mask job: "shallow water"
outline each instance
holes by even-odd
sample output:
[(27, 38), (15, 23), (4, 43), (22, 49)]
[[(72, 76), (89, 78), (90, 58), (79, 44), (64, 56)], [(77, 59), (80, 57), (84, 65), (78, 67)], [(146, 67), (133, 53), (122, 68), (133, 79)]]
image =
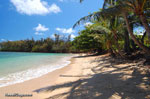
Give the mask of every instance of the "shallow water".
[(47, 73), (55, 70), (59, 68), (61, 68), (69, 64), (70, 63), (69, 59), (74, 55), (70, 54), (64, 54), (46, 53), (31, 53), (13, 52), (0, 52), (0, 87), (1, 87), (13, 84), (18, 83), (35, 78), (39, 77)]

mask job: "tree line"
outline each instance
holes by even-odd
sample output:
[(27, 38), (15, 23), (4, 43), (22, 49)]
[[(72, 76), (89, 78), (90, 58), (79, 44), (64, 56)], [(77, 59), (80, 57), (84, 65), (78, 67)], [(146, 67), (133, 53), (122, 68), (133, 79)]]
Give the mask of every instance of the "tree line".
[(55, 38), (54, 39), (50, 38), (49, 37), (44, 39), (42, 38), (39, 40), (34, 40), (33, 37), (30, 41), (30, 39), (24, 40), (13, 41), (9, 41), (1, 42), (0, 45), (0, 51), (20, 52), (40, 52), (57, 53), (73, 53), (90, 52), (95, 52), (99, 51), (100, 52), (101, 47), (100, 43), (96, 40), (94, 38), (92, 35), (89, 35), (89, 31), (85, 30), (81, 31), (78, 33), (83, 35), (77, 36), (72, 42), (71, 37), (71, 35), (67, 36), (67, 37), (63, 35), (55, 34), (54, 35)]
[(71, 35), (67, 36), (69, 37), (62, 36), (58, 34), (55, 34), (54, 37), (55, 37), (54, 39), (50, 38), (46, 38), (46, 39), (41, 38), (40, 40), (35, 40), (32, 38), (31, 40), (27, 39), (28, 40), (11, 41), (1, 42), (0, 45), (0, 51), (7, 51), (22, 52), (44, 52), (59, 53), (66, 53), (71, 52)]

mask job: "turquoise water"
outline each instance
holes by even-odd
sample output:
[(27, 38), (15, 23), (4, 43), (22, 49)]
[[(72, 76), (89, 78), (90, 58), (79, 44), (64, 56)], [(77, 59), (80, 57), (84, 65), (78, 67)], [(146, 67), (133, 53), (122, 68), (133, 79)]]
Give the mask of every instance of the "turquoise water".
[(35, 78), (36, 78), (54, 70), (61, 68), (69, 64), (70, 63), (69, 59), (74, 55), (70, 54), (62, 54), (44, 53), (30, 53), (12, 52), (0, 52), (0, 87), (1, 87), (13, 84), (18, 83)]

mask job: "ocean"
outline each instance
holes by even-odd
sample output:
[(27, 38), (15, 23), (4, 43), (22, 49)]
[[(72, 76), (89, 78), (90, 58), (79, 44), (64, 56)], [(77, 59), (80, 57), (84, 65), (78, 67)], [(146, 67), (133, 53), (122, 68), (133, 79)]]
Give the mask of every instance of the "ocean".
[(46, 53), (35, 53), (17, 52), (0, 52), (0, 87), (2, 87), (10, 85), (17, 83), (24, 82), (24, 81), (39, 77), (50, 72), (68, 65), (70, 63), (69, 59), (74, 56), (71, 54), (64, 54)]

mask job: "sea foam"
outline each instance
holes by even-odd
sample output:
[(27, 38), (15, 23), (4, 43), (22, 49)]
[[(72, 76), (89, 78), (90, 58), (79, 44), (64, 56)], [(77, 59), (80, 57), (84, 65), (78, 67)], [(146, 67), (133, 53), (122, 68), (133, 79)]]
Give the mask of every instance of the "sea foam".
[(53, 62), (53, 64), (45, 65), (35, 68), (31, 68), (26, 70), (14, 73), (6, 75), (6, 76), (0, 78), (0, 87), (2, 87), (14, 84), (23, 82), (29, 80), (40, 77), (41, 76), (53, 71), (57, 69), (63, 68), (64, 67), (71, 63), (70, 59), (71, 59), (72, 56), (67, 56), (69, 57), (63, 57), (65, 58), (58, 60), (60, 61), (54, 64)]

